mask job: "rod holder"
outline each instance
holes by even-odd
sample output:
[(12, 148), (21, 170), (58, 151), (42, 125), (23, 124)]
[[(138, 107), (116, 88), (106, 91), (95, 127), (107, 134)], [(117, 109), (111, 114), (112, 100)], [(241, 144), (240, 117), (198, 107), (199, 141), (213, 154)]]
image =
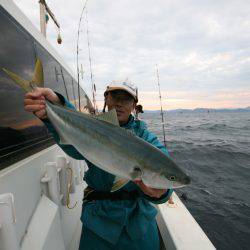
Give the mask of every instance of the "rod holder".
[[(76, 176), (75, 172), (76, 173), (74, 165), (71, 161), (69, 161), (68, 166), (71, 170), (71, 172), (72, 176), (69, 176), (67, 177), (71, 179), (70, 186), (70, 193), (75, 193), (76, 187)], [(68, 172), (69, 174), (69, 171)]]
[(68, 175), (67, 171), (68, 163), (67, 159), (63, 156), (58, 156), (57, 159), (57, 167), (61, 168), (61, 170), (59, 174), (60, 186), (61, 201), (62, 205), (66, 206), (67, 202), (67, 185)]
[(59, 175), (60, 171), (61, 173), (61, 168), (57, 166), (56, 162), (48, 162), (47, 164), (46, 162), (46, 167), (47, 171), (45, 175), (41, 180), (42, 183), (47, 183), (48, 185), (48, 195), (51, 200), (56, 204), (59, 206), (61, 202), (60, 192)]
[(87, 171), (88, 168), (87, 165), (85, 161), (79, 161), (78, 165), (80, 173), (80, 180), (82, 184), (83, 182), (84, 173)]
[(71, 163), (72, 167), (74, 171), (75, 177), (74, 175), (75, 179), (75, 184), (78, 185), (82, 182), (81, 178), (80, 167), (81, 161), (79, 162), (80, 161), (75, 161)]

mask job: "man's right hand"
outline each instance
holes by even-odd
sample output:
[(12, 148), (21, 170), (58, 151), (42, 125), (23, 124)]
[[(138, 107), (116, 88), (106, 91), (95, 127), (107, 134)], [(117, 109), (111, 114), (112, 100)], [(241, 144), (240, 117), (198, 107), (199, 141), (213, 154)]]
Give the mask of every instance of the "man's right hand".
[(38, 117), (38, 118), (43, 119), (47, 118), (46, 107), (45, 99), (46, 99), (54, 103), (61, 104), (60, 101), (60, 100), (53, 90), (49, 88), (40, 88), (38, 87), (34, 89), (34, 90), (27, 93), (26, 94), (24, 100), (24, 107), (26, 111), (31, 112)]

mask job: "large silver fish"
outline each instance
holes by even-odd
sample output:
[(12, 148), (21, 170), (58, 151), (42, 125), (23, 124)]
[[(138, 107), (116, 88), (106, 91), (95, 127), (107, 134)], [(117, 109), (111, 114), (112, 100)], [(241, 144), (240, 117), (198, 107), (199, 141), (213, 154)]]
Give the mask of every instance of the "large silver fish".
[[(130, 180), (141, 180), (149, 187), (162, 189), (169, 188), (176, 188), (184, 186), (190, 183), (190, 178), (168, 157), (160, 150), (149, 143), (131, 133), (132, 132), (120, 127), (115, 110), (97, 116), (93, 116), (50, 103), (46, 101), (47, 116), (55, 128), (59, 135), (61, 144), (73, 145), (85, 158), (100, 168), (116, 176), (112, 191), (118, 190)], [(43, 85), (43, 72), (41, 62), (38, 60), (35, 67), (34, 75), (31, 81), (25, 80), (7, 69), (3, 69), (12, 80), (26, 91), (29, 91), (34, 88), (34, 84), (37, 83), (41, 86)]]
[[(160, 150), (142, 139), (136, 136), (130, 131), (120, 127), (117, 118), (115, 110), (103, 114), (98, 116), (92, 116), (47, 102), (47, 115), (49, 119), (54, 126), (60, 137), (60, 143), (73, 145), (85, 158), (100, 168), (125, 180), (136, 180), (141, 179), (145, 185), (154, 188), (175, 188), (190, 184), (190, 178), (168, 157)], [(122, 182), (117, 181), (114, 185), (112, 191), (116, 190), (120, 188)]]

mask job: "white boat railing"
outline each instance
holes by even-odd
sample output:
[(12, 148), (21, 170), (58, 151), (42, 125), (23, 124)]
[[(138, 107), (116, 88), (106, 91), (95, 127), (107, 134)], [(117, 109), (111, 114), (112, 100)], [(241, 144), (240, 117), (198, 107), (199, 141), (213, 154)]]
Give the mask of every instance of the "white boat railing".
[(172, 195), (174, 204), (165, 203), (156, 206), (158, 210), (157, 221), (158, 227), (166, 250), (201, 250), (211, 250), (215, 249), (215, 248), (207, 236), (185, 206), (181, 201), (177, 195), (174, 192)]

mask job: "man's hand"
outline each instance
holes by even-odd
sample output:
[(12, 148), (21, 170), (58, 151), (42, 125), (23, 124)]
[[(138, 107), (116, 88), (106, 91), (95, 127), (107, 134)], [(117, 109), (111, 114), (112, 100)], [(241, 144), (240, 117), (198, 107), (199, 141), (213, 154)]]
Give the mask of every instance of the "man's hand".
[(134, 181), (135, 184), (139, 186), (144, 193), (149, 196), (155, 198), (159, 198), (165, 193), (166, 193), (167, 190), (165, 189), (159, 189), (151, 188), (147, 186), (140, 180), (136, 181)]
[(26, 94), (24, 100), (24, 107), (26, 111), (31, 112), (39, 118), (41, 119), (45, 119), (47, 117), (45, 99), (46, 99), (54, 103), (56, 103), (60, 104), (60, 100), (53, 90), (52, 90), (49, 88), (38, 88), (38, 87), (34, 89), (34, 90), (27, 93)]

